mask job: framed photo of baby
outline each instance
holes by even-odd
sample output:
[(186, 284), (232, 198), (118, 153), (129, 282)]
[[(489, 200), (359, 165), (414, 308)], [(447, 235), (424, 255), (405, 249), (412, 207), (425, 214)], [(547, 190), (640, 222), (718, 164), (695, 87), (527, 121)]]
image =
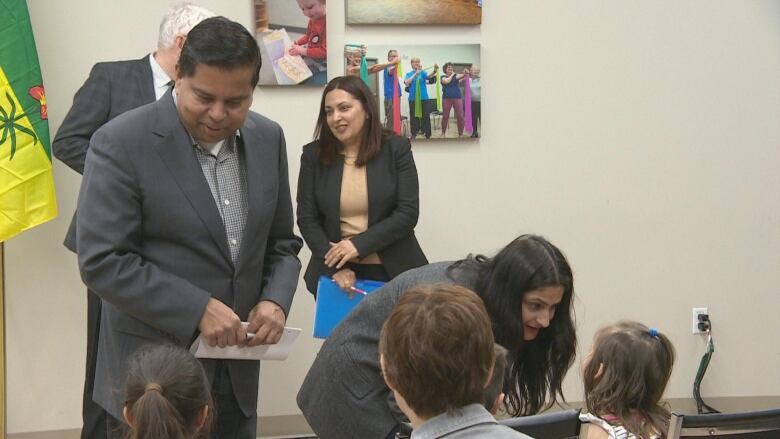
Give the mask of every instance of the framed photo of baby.
[(480, 46), (476, 44), (442, 45), (368, 45), (357, 43), (344, 45), (344, 74), (360, 76), (374, 95), (386, 128), (408, 137), (415, 142), (430, 139), (467, 139), (481, 137), (481, 110), (482, 72), (480, 66)]
[(255, 32), (261, 50), (262, 62), (258, 86), (275, 85), (316, 85), (321, 86), (327, 84), (327, 43), (326, 20), (326, 0), (254, 0), (255, 20)]

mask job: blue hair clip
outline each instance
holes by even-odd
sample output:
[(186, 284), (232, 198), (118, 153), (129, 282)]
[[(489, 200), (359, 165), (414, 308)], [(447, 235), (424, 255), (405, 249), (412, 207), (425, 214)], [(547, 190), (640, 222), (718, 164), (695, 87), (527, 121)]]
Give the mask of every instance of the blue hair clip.
[(658, 330), (655, 328), (650, 328), (649, 331), (649, 333), (652, 337), (657, 338), (658, 334)]

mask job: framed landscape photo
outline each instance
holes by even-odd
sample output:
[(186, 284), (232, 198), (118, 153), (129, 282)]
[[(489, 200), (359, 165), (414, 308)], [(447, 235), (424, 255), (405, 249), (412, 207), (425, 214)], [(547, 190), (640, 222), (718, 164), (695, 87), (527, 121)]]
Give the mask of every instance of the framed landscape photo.
[(451, 24), (474, 25), (481, 24), (483, 0), (346, 0), (346, 21), (349, 25), (372, 24)]

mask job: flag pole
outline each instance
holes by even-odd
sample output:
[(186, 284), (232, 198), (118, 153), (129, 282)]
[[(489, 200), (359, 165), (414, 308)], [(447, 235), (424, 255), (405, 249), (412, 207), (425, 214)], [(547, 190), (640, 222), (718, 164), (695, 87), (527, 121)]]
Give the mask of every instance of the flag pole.
[(5, 303), (4, 299), (5, 285), (4, 262), (4, 243), (0, 242), (0, 437), (5, 438), (6, 434), (6, 373), (5, 360), (6, 356), (5, 333)]

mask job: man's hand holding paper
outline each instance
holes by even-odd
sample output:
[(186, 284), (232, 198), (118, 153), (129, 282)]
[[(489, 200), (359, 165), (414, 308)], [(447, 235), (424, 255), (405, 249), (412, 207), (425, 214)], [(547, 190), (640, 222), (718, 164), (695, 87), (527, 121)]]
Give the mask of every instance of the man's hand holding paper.
[(247, 339), (247, 345), (250, 347), (267, 344), (276, 344), (282, 336), (286, 321), (285, 313), (279, 305), (271, 301), (263, 300), (258, 303), (250, 312), (246, 332), (254, 334), (254, 336)]
[(237, 314), (229, 307), (217, 299), (210, 298), (205, 309), (198, 326), (202, 337), (206, 341), (209, 346), (217, 346), (221, 347), (238, 345), (242, 346), (246, 344), (246, 330)]

